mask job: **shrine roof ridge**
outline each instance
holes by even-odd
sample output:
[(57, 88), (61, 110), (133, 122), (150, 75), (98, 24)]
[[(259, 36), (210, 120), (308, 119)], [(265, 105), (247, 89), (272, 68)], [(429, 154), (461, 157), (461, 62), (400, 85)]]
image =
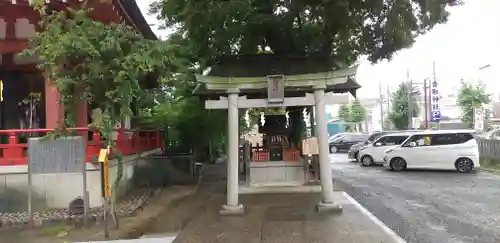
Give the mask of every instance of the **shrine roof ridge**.
[[(325, 91), (329, 92), (338, 93), (345, 93), (349, 92), (356, 98), (356, 90), (362, 87), (352, 78), (348, 77), (347, 78), (346, 82), (335, 84), (336, 85), (327, 86)], [(215, 98), (226, 95), (228, 89), (208, 89), (206, 83), (199, 82), (197, 86), (192, 93), (197, 96), (199, 96), (206, 99)], [(285, 97), (292, 97), (303, 96), (307, 93), (313, 92), (313, 87), (294, 87), (286, 86), (284, 92), (285, 90)], [(261, 98), (266, 97), (267, 87), (257, 88), (240, 89), (240, 95), (248, 95), (249, 98)]]
[(345, 66), (337, 63), (329, 56), (319, 54), (299, 55), (286, 55), (264, 54), (256, 54), (254, 55), (243, 55), (221, 56), (215, 58), (215, 62), (211, 67), (211, 69), (207, 76), (232, 77), (261, 77), (269, 75), (281, 74), (286, 75), (294, 75), (334, 71)]

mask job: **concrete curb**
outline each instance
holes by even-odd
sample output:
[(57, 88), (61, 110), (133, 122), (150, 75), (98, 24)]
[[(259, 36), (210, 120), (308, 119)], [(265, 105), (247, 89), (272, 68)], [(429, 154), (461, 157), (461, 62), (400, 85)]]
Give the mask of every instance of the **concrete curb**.
[(370, 212), (365, 208), (346, 192), (342, 192), (346, 199), (355, 206), (364, 214), (374, 223), (378, 226), (387, 234), (391, 237), (393, 238), (396, 243), (407, 243), (407, 241), (402, 238), (386, 225)]

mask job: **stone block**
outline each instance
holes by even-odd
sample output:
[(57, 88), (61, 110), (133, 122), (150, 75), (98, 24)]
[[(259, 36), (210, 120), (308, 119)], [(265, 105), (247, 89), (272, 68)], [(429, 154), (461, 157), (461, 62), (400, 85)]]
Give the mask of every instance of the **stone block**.
[(239, 204), (235, 206), (223, 205), (219, 213), (221, 215), (231, 216), (242, 215), (245, 213), (245, 207), (241, 204)]
[(319, 213), (341, 213), (343, 210), (342, 206), (339, 204), (335, 202), (330, 203), (326, 203), (322, 201), (320, 201), (316, 206), (316, 211)]

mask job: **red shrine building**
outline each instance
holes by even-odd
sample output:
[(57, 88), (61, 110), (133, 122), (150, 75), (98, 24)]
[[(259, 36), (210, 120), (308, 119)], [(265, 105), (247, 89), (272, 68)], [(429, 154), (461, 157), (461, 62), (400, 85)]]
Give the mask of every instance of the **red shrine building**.
[[(28, 47), (28, 39), (35, 35), (36, 25), (39, 20), (39, 14), (29, 6), (29, 0), (0, 0), (0, 79), (3, 85), (2, 92), (3, 98), (0, 115), (0, 129), (39, 128), (55, 128), (60, 119), (62, 110), (58, 105), (59, 95), (55, 86), (43, 78), (41, 71), (36, 68), (37, 59), (22, 57), (18, 54)], [(147, 38), (156, 38), (140, 11), (135, 1), (125, 0), (112, 0), (104, 1), (94, 1), (92, 17), (96, 20), (104, 22), (124, 22), (134, 27)], [(68, 6), (79, 4), (80, 0), (44, 0), (49, 7), (59, 10), (63, 10)], [(86, 104), (79, 104), (78, 109), (77, 126), (87, 126), (90, 112)]]
[[(35, 35), (40, 16), (29, 4), (29, 0), (0, 0), (0, 141), (0, 166), (11, 165), (25, 165), (27, 161), (27, 137), (42, 136), (49, 131), (58, 127), (63, 117), (63, 108), (59, 104), (60, 93), (53, 82), (45, 79), (41, 70), (37, 69), (37, 58), (21, 56), (22, 51), (28, 48), (29, 39)], [(106, 23), (124, 23), (132, 26), (146, 38), (151, 39), (157, 38), (150, 28), (135, 1), (131, 0), (91, 0), (92, 9), (91, 18)], [(130, 119), (122, 124), (123, 128), (117, 129), (115, 137), (117, 145), (123, 154), (133, 154), (148, 149), (161, 147), (158, 131), (130, 130)], [(89, 137), (84, 136), (88, 143), (86, 152), (88, 161), (97, 154), (101, 133), (88, 130), (88, 124), (92, 122), (93, 105), (83, 101), (77, 105), (76, 129), (82, 134), (90, 133)], [(78, 7), (82, 0), (43, 0), (48, 7), (55, 10), (65, 11), (69, 7)], [(156, 82), (153, 77), (151, 80), (144, 80), (140, 83), (146, 88), (156, 87)]]
[[(0, 151), (0, 212), (18, 212), (25, 209), (13, 208), (17, 205), (25, 205), (27, 200), (12, 197), (12, 190), (26, 195), (27, 188), (31, 188), (40, 205), (33, 205), (34, 208), (65, 208), (71, 200), (82, 195), (82, 176), (69, 171), (70, 165), (78, 163), (83, 165), (87, 172), (87, 190), (91, 207), (100, 205), (101, 191), (101, 177), (97, 158), (104, 143), (98, 130), (88, 128), (94, 108), (92, 104), (88, 104), (84, 101), (77, 105), (77, 127), (68, 129), (76, 131), (83, 136), (84, 153), (79, 146), (73, 157), (67, 155), (65, 145), (59, 145), (42, 151), (45, 155), (30, 159), (27, 151), (35, 151), (41, 145), (35, 145), (36, 137), (40, 137), (58, 127), (63, 117), (63, 110), (59, 103), (60, 94), (54, 83), (45, 79), (41, 70), (37, 69), (38, 59), (31, 57), (24, 57), (19, 54), (28, 47), (29, 39), (36, 34), (36, 25), (40, 18), (39, 14), (30, 7), (29, 0), (0, 0)], [(163, 145), (159, 130), (130, 129), (130, 121), (125, 121), (115, 130), (116, 149), (124, 156), (123, 185), (127, 189), (137, 163), (146, 156), (160, 152)], [(156, 39), (135, 1), (131, 0), (91, 0), (92, 18), (105, 23), (124, 23), (133, 27), (146, 38)], [(69, 7), (78, 7), (82, 0), (43, 0), (48, 7), (54, 10), (64, 11)], [(33, 174), (31, 184), (27, 181), (28, 164), (35, 163), (44, 159), (44, 172)], [(118, 173), (112, 153), (109, 170), (112, 185)], [(140, 81), (145, 88), (156, 87), (156, 81), (152, 78)], [(28, 138), (35, 138), (32, 143), (28, 143)], [(54, 155), (55, 160), (47, 157)], [(62, 172), (58, 168), (66, 168)], [(126, 193), (120, 189), (118, 193)], [(85, 156), (80, 159), (75, 156)]]

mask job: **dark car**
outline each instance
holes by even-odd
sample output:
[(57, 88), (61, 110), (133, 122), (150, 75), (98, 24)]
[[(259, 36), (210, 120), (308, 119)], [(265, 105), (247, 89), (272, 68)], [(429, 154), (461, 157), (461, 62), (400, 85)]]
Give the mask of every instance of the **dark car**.
[(366, 140), (369, 136), (369, 134), (355, 133), (346, 133), (332, 141), (329, 142), (330, 152), (331, 153), (335, 153), (341, 151), (348, 151), (351, 146)]
[(375, 132), (370, 135), (366, 140), (362, 141), (351, 146), (348, 151), (348, 159), (352, 160), (357, 163), (358, 157), (358, 153), (360, 149), (364, 146), (369, 144), (381, 137), (388, 134), (402, 132), (415, 132), (420, 130), (397, 130), (395, 131), (387, 131)]
[(370, 135), (366, 140), (362, 141), (351, 146), (348, 151), (348, 159), (357, 161), (357, 156), (360, 149), (362, 147), (371, 143), (380, 137), (390, 133), (392, 133), (388, 131), (383, 131), (385, 132), (375, 132)]

